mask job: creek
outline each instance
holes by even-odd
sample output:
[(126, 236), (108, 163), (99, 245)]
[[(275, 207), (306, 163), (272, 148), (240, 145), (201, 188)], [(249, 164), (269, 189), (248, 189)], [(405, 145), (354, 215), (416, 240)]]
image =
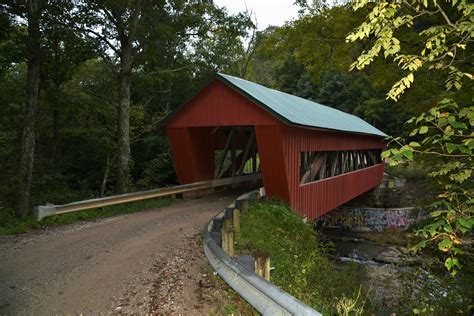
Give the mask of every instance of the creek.
[[(438, 312), (445, 313), (457, 310), (462, 306), (469, 305), (472, 299), (465, 296), (467, 286), (472, 289), (472, 285), (450, 277), (446, 277), (433, 271), (433, 258), (426, 254), (415, 254), (408, 248), (403, 231), (376, 232), (364, 233), (338, 228), (324, 228), (319, 230), (325, 240), (334, 245), (333, 253), (336, 264), (340, 266), (350, 263), (355, 264), (365, 270), (361, 286), (367, 294), (366, 295), (377, 315), (395, 315), (413, 314), (414, 310), (437, 314)], [(397, 238), (391, 238), (391, 242), (386, 242), (386, 233), (401, 236)]]

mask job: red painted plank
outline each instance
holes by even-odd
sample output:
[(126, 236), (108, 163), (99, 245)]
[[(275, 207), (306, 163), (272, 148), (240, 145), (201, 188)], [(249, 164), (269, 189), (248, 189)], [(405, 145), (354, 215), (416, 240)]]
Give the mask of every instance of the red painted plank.
[(260, 160), (263, 183), (268, 196), (280, 199), (289, 203), (290, 199), (284, 152), (283, 143), (282, 131), (280, 126), (275, 125), (273, 126), (256, 126), (256, 134), (257, 144)]
[(214, 126), (242, 126), (278, 124), (280, 122), (265, 110), (234, 90), (230, 88), (217, 79), (215, 79), (172, 117), (166, 127)]

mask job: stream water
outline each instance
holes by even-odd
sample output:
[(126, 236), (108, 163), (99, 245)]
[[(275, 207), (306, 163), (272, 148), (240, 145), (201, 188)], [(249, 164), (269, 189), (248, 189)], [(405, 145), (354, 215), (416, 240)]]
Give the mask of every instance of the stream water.
[[(400, 244), (396, 245), (372, 241), (364, 238), (363, 234), (339, 228), (324, 228), (319, 231), (326, 239), (334, 244), (336, 260), (337, 264), (341, 265), (352, 262), (363, 267), (366, 273), (362, 285), (368, 292), (368, 298), (377, 311), (376, 315), (395, 315), (412, 314), (414, 309), (430, 308), (434, 311), (425, 310), (427, 313), (444, 315), (452, 311), (461, 309), (472, 304), (472, 298), (466, 297), (466, 285), (461, 280), (440, 277), (431, 272), (429, 267), (432, 260), (429, 256), (414, 255), (405, 245)], [(467, 287), (473, 288), (471, 284), (467, 284)]]

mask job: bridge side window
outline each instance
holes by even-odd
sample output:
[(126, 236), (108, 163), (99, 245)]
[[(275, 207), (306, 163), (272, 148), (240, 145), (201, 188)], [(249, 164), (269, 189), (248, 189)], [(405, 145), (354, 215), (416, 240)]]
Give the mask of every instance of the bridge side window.
[(327, 151), (301, 152), (300, 161), (300, 183), (303, 184), (325, 179), (346, 173), (370, 167), (381, 163), (381, 149), (372, 149), (368, 150), (334, 151)]

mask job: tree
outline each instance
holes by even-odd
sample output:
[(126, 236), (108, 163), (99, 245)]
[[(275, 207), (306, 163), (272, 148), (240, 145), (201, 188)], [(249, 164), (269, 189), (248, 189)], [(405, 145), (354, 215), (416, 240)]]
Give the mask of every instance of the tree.
[(358, 91), (355, 90), (352, 85), (353, 80), (350, 79), (347, 73), (334, 70), (331, 69), (323, 73), (318, 91), (317, 101), (321, 103), (341, 110), (349, 113), (353, 112), (355, 108), (361, 101), (358, 95)]
[(26, 101), (24, 121), (21, 143), (21, 150), (18, 177), (18, 199), (17, 210), (20, 216), (26, 217), (29, 211), (29, 202), (33, 172), (35, 149), (35, 128), (39, 93), (41, 62), (40, 58), (41, 46), (41, 37), (40, 24), (41, 16), (44, 4), (42, 0), (29, 0), (27, 4), (28, 36), (27, 70), (26, 91)]
[[(381, 55), (392, 60), (398, 64), (404, 76), (394, 83), (386, 97), (398, 101), (415, 80), (415, 75), (424, 71), (438, 73), (445, 76), (445, 91), (438, 92), (438, 103), (426, 112), (407, 121), (412, 130), (407, 138), (396, 137), (392, 139), (392, 147), (382, 155), (390, 158), (390, 164), (398, 164), (403, 161), (416, 159), (430, 168), (432, 177), (437, 180), (440, 190), (436, 202), (432, 205), (434, 222), (417, 232), (425, 238), (416, 248), (423, 248), (433, 241), (445, 256), (444, 265), (454, 274), (461, 268), (460, 255), (472, 252), (466, 239), (470, 236), (474, 222), (473, 162), (472, 151), (474, 147), (474, 108), (472, 104), (472, 61), (473, 53), (471, 44), (474, 40), (474, 5), (462, 0), (449, 2), (412, 0), (391, 3), (384, 1), (372, 5), (365, 0), (354, 1), (353, 7), (355, 11), (367, 7), (370, 11), (365, 21), (346, 37), (349, 42), (371, 39), (369, 48), (364, 51), (351, 66), (351, 69), (363, 69), (372, 63)], [(405, 45), (406, 36), (416, 36), (416, 45)]]
[[(103, 57), (115, 71), (118, 83), (117, 153), (116, 158), (117, 173), (116, 180), (117, 192), (126, 192), (130, 184), (130, 142), (131, 136), (130, 117), (134, 71), (140, 68), (155, 74), (168, 74), (178, 71), (188, 70), (189, 65), (178, 65), (186, 58), (185, 53), (189, 50), (202, 53), (203, 47), (212, 48), (204, 51), (210, 58), (205, 57), (207, 66), (213, 65), (221, 67), (226, 60), (215, 58), (226, 54), (216, 54), (216, 48), (230, 47), (234, 48), (241, 44), (237, 37), (242, 34), (246, 23), (241, 14), (230, 18), (226, 12), (217, 8), (210, 2), (180, 0), (168, 3), (145, 0), (137, 0), (126, 2), (103, 0), (79, 2), (79, 18), (75, 18), (74, 27), (101, 44)], [(199, 67), (193, 70), (195, 74), (205, 67)]]
[[(118, 60), (118, 66), (115, 73), (118, 79), (117, 130), (117, 152), (116, 157), (117, 161), (116, 186), (117, 192), (122, 193), (128, 190), (130, 178), (130, 106), (132, 79), (132, 73), (134, 65), (134, 59), (138, 50), (137, 43), (137, 34), (153, 1), (145, 0), (138, 0), (127, 2), (100, 0), (96, 1), (83, 1), (76, 4), (80, 14), (72, 10), (65, 17), (64, 24), (71, 24), (76, 29), (100, 43), (102, 48), (102, 57), (107, 60), (112, 68), (116, 68), (115, 60)], [(77, 18), (70, 18), (75, 14)]]
[[(200, 35), (198, 40), (194, 46), (194, 51), (192, 55), (193, 63), (203, 70), (208, 68), (209, 74), (213, 74), (218, 71), (224, 71), (232, 75), (243, 76), (246, 74), (249, 60), (252, 54), (252, 43), (245, 49), (241, 40), (246, 36), (249, 29), (253, 29), (255, 33), (255, 27), (250, 18), (250, 14), (245, 12), (234, 15), (228, 15), (225, 8), (208, 8), (213, 20), (208, 22), (206, 27)], [(251, 37), (249, 41), (254, 41)]]
[[(56, 18), (64, 12), (73, 8), (72, 4), (67, 4), (55, 5), (51, 2), (45, 9), (42, 29), (43, 33), (42, 44), (42, 69), (41, 73), (42, 81), (41, 88), (44, 93), (44, 99), (43, 116), (52, 116), (51, 123), (44, 127), (44, 131), (39, 140), (39, 150), (43, 144), (43, 151), (48, 154), (49, 166), (53, 170), (60, 156), (59, 152), (62, 126), (62, 117), (68, 110), (70, 106), (65, 100), (63, 86), (71, 79), (74, 74), (83, 63), (90, 59), (97, 58), (97, 53), (94, 43), (88, 38), (84, 37), (73, 29), (56, 21)], [(51, 120), (44, 120), (48, 122)]]

